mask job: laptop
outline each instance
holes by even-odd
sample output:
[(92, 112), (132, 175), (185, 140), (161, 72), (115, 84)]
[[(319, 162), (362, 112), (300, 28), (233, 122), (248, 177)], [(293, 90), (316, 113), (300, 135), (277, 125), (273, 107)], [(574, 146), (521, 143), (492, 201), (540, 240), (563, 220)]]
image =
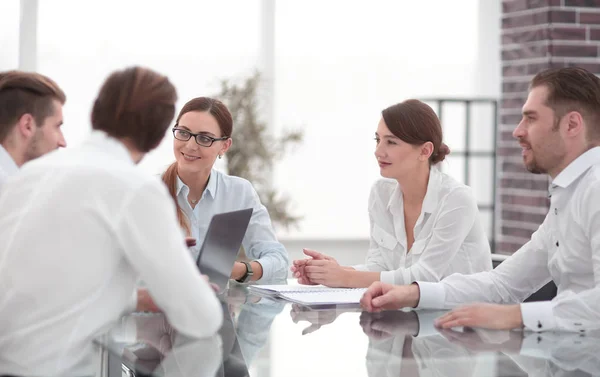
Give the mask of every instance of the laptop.
[(216, 284), (219, 288), (219, 294), (225, 290), (238, 254), (252, 214), (254, 210), (251, 208), (241, 210), (217, 214), (213, 216), (210, 223), (197, 259), (197, 265), (201, 273), (210, 277), (210, 282)]

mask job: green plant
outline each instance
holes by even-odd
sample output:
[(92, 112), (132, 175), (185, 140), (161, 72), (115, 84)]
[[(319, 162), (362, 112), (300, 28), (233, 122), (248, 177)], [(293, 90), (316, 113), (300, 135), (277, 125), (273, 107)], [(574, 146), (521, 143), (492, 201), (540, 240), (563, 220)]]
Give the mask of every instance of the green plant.
[(293, 226), (297, 227), (301, 217), (291, 213), (290, 209), (291, 201), (288, 196), (279, 192), (273, 187), (272, 176), (275, 161), (282, 157), (293, 146), (303, 142), (303, 132), (299, 130), (286, 130), (279, 136), (274, 135), (260, 116), (260, 99), (259, 101), (261, 78), (260, 73), (257, 72), (235, 84), (232, 80), (222, 80), (220, 92), (215, 96), (226, 104), (232, 114), (234, 127), (232, 137), (234, 142), (227, 153), (227, 166), (228, 174), (245, 178), (251, 182), (257, 191), (261, 201), (267, 209), (274, 224), (288, 228)]

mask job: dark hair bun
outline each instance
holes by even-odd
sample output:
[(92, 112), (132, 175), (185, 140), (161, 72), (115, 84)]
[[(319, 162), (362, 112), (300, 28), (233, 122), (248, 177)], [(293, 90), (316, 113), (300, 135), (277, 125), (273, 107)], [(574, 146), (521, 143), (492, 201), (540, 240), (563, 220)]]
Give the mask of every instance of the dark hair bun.
[(432, 164), (436, 164), (443, 161), (445, 158), (450, 152), (450, 150), (448, 146), (444, 143), (442, 143), (438, 149), (438, 150), (433, 153), (430, 159)]

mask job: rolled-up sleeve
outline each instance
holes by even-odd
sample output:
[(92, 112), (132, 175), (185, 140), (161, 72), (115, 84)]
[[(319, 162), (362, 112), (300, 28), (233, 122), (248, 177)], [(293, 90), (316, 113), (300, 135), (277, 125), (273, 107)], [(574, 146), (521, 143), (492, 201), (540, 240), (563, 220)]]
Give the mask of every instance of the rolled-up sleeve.
[(281, 243), (277, 241), (267, 209), (261, 202), (257, 193), (248, 181), (244, 188), (246, 192), (247, 202), (247, 208), (253, 208), (253, 211), (248, 228), (242, 243), (247, 257), (261, 264), (263, 270), (263, 274), (259, 282), (276, 281), (286, 279), (288, 274), (289, 260), (288, 254), (285, 248)]

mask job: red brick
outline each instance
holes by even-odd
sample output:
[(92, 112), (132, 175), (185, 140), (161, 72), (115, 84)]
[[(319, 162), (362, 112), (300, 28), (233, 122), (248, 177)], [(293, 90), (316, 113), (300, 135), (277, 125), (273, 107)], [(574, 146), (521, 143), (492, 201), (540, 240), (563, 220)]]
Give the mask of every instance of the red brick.
[(576, 21), (576, 12), (574, 11), (553, 10), (547, 13), (549, 13), (549, 22), (552, 23), (575, 23)]
[(549, 12), (542, 9), (542, 10), (532, 13), (517, 15), (503, 15), (502, 22), (502, 29), (508, 29), (516, 27), (520, 27), (537, 25), (546, 24), (550, 22)]
[(553, 63), (547, 62), (536, 63), (514, 64), (514, 63), (509, 65), (507, 64), (503, 65), (503, 76), (526, 76), (530, 75), (532, 77), (539, 72), (543, 70), (551, 67)]
[(517, 98), (503, 98), (501, 104), (501, 109), (521, 109), (527, 98), (527, 93), (525, 93), (521, 96)]
[[(548, 183), (545, 181), (541, 181), (533, 179), (529, 180), (529, 179), (502, 178), (500, 183), (502, 187), (510, 188), (523, 189), (537, 191), (548, 191)], [(521, 150), (516, 143), (516, 156)]]
[(502, 234), (505, 235), (524, 238), (530, 238), (532, 234), (535, 231), (528, 229), (502, 226)]
[(508, 60), (506, 61), (544, 57), (548, 56), (549, 50), (549, 46), (542, 44), (535, 44), (531, 45), (522, 45), (516, 48), (506, 49), (502, 49), (502, 60)]
[(503, 13), (508, 13), (521, 11), (530, 9), (539, 8), (555, 5), (560, 5), (560, 0), (514, 0), (510, 1), (502, 1), (502, 9)]
[(549, 31), (550, 39), (555, 40), (577, 40), (586, 41), (586, 27), (567, 27), (553, 26)]
[(536, 224), (541, 224), (545, 218), (545, 214), (541, 214), (529, 213), (516, 211), (502, 210), (502, 218), (512, 221), (517, 221), (528, 222)]
[[(520, 114), (502, 114), (500, 118), (500, 120), (501, 124), (508, 125), (513, 125), (515, 126), (521, 121), (522, 117)], [(512, 136), (511, 138), (501, 139), (504, 140), (512, 140)], [(512, 134), (512, 130), (510, 133)]]
[[(501, 167), (501, 171), (509, 172), (514, 173), (527, 173), (527, 171), (525, 168), (523, 163), (521, 162), (506, 161), (502, 161)], [(512, 203), (507, 203), (510, 204)]]
[(596, 8), (600, 7), (600, 0), (564, 0), (564, 4), (565, 6), (586, 7)]
[(565, 63), (566, 68), (567, 67), (579, 67), (587, 70), (595, 74), (600, 74), (600, 63)]
[(509, 142), (515, 142), (516, 144), (516, 140), (512, 135), (512, 131), (501, 131), (498, 136), (500, 141)]
[(600, 29), (590, 29), (590, 33), (589, 38), (591, 40), (600, 40)]
[(508, 204), (524, 206), (535, 207), (543, 207), (548, 208), (550, 201), (546, 196), (520, 196), (505, 194), (501, 194), (501, 202), (504, 204)]
[(512, 255), (515, 252), (520, 249), (523, 245), (505, 241), (497, 242), (496, 243), (496, 252), (500, 254)]
[(552, 56), (557, 57), (598, 57), (598, 46), (594, 45), (567, 45), (553, 44), (549, 49)]
[(502, 34), (502, 44), (515, 44), (535, 41), (548, 40), (548, 30), (544, 27), (536, 30), (523, 31), (515, 32), (506, 32)]
[(579, 13), (579, 23), (581, 24), (600, 25), (600, 13), (594, 12), (585, 12), (583, 11)]
[(503, 93), (527, 92), (529, 87), (529, 83), (530, 82), (527, 81), (523, 82), (504, 82), (502, 83), (502, 87)]
[(515, 146), (501, 146), (496, 148), (497, 155), (502, 156), (517, 156), (521, 155), (521, 149), (518, 144), (513, 145)]

